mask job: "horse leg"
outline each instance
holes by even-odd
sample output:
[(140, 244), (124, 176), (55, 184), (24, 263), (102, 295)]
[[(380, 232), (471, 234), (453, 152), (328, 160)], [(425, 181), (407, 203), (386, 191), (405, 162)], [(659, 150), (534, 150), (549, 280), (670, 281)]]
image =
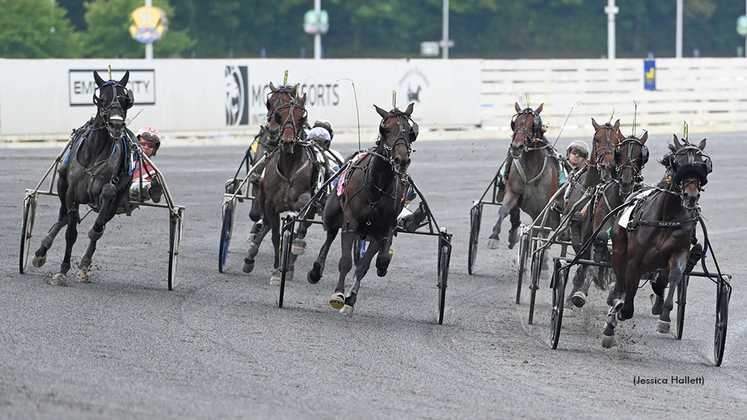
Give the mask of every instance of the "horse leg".
[(673, 298), (678, 284), (681, 282), (689, 254), (689, 250), (685, 250), (674, 255), (670, 258), (669, 265), (669, 273), (668, 278), (669, 288), (659, 319), (657, 327), (657, 332), (661, 334), (667, 334), (670, 329), (671, 320), (670, 313), (674, 306)]
[(317, 260), (315, 261), (311, 270), (307, 274), (307, 279), (309, 283), (314, 284), (318, 283), (321, 280), (326, 262), (327, 255), (329, 251), (330, 247), (337, 235), (339, 228), (328, 228), (326, 239), (320, 250)]
[(616, 299), (613, 304), (610, 308), (607, 315), (606, 320), (605, 327), (603, 331), (602, 348), (608, 348), (612, 347), (615, 343), (615, 328), (616, 328), (619, 316), (619, 312), (621, 309), (623, 304), (623, 300)]
[(118, 193), (115, 186), (110, 183), (106, 183), (102, 188), (102, 207), (97, 216), (92, 227), (88, 232), (89, 242), (86, 252), (81, 260), (77, 277), (78, 281), (83, 283), (90, 282), (88, 271), (90, 267), (93, 255), (96, 249), (96, 243), (102, 236), (105, 230), (106, 225), (114, 216), (120, 200), (127, 189), (122, 190)]
[(252, 243), (260, 232), (261, 232), (264, 225), (262, 220), (261, 220), (254, 223), (253, 224), (247, 239), (248, 242)]
[(63, 286), (67, 286), (67, 279), (66, 275), (70, 268), (71, 264), (71, 257), (73, 245), (77, 239), (77, 231), (78, 209), (75, 205), (68, 211), (68, 219), (72, 222), (68, 222), (65, 236), (66, 242), (66, 246), (62, 264), (59, 272), (52, 277), (48, 284)]
[(653, 292), (650, 297), (652, 304), (652, 308), (651, 310), (653, 315), (659, 315), (662, 313), (664, 304), (664, 291), (667, 285), (669, 272), (668, 273), (668, 269), (663, 269), (659, 271), (656, 277), (656, 280), (651, 282), (651, 287)]
[(498, 218), (496, 223), (493, 228), (492, 233), (489, 237), (487, 244), (488, 249), (497, 249), (499, 244), (499, 237), (501, 230), (501, 225), (504, 218), (517, 206), (518, 202), (518, 198), (512, 194), (507, 194), (508, 199), (504, 195), (504, 200), (499, 210)]
[(508, 248), (511, 249), (515, 246), (519, 239), (520, 217), (520, 210), (517, 205), (510, 213), (510, 217), (511, 227), (509, 233), (509, 241)]
[(378, 255), (377, 262), (377, 268), (381, 259), (381, 250), (386, 250), (387, 266), (389, 262), (388, 249), (389, 242), (386, 238), (381, 241), (371, 241), (371, 243), (363, 257), (358, 263), (354, 275), (354, 283), (345, 299), (345, 303), (342, 309), (340, 309), (340, 313), (347, 316), (352, 316), (357, 298), (362, 279), (366, 274), (369, 268), (374, 255)]
[(625, 292), (624, 290), (625, 298), (622, 308), (618, 314), (618, 319), (625, 320), (632, 318), (634, 313), (634, 300), (637, 290), (639, 281), (642, 274), (640, 261), (630, 261), (625, 272)]
[(585, 305), (591, 281), (592, 273), (591, 275), (592, 268), (584, 264), (579, 264), (573, 279), (573, 287), (571, 291), (569, 301), (576, 307), (580, 308)]
[[(295, 238), (292, 245), (292, 253), (297, 256), (301, 255), (305, 252), (306, 246), (305, 235), (306, 237), (307, 230), (311, 223), (309, 222), (301, 222), (298, 227)], [(307, 205), (311, 198), (311, 194), (308, 192), (303, 192), (298, 198), (298, 203), (299, 209), (303, 208)], [(311, 208), (309, 212), (313, 220), (314, 215), (316, 214), (316, 208)]]
[(341, 236), (341, 257), (338, 265), (339, 273), (338, 283), (335, 289), (335, 292), (330, 299), (329, 303), (331, 307), (338, 310), (342, 309), (345, 303), (345, 297), (344, 293), (345, 287), (345, 278), (347, 274), (351, 269), (353, 264), (352, 251), (354, 240), (357, 233), (353, 231), (344, 231)]
[[(376, 261), (377, 273), (378, 277), (384, 277), (387, 273), (388, 267), (391, 261), (391, 256), (390, 252), (392, 240), (392, 236), (390, 235), (379, 241), (376, 247), (371, 250), (372, 246), (366, 251), (367, 255), (369, 250), (373, 253), (380, 250), (385, 252), (378, 252)], [(371, 241), (372, 245), (377, 241)], [(368, 265), (366, 265), (366, 269), (368, 269)], [(363, 274), (365, 275), (365, 271)]]
[(244, 264), (241, 270), (246, 273), (250, 273), (254, 270), (255, 258), (258, 252), (261, 242), (267, 234), (272, 228), (267, 220), (262, 221), (254, 225), (260, 225), (260, 230), (254, 237), (251, 241), (248, 248), (247, 256), (244, 260)]
[[(40, 246), (35, 253), (31, 264), (36, 267), (42, 267), (46, 262), (46, 254), (51, 247), (53, 242), (60, 230), (68, 224), (70, 220), (68, 213), (68, 208), (65, 197), (66, 197), (68, 185), (66, 178), (66, 167), (63, 166), (60, 171), (60, 177), (58, 181), (58, 197), (60, 200), (60, 208), (57, 221), (50, 229), (48, 233), (44, 238)], [(76, 218), (75, 223), (78, 222)]]
[(279, 253), (280, 249), (280, 222), (279, 215), (273, 215), (267, 218), (271, 227), (271, 238), (273, 247), (274, 255), (273, 271), (270, 280), (270, 285), (279, 285), (281, 277), (280, 266), (280, 257)]

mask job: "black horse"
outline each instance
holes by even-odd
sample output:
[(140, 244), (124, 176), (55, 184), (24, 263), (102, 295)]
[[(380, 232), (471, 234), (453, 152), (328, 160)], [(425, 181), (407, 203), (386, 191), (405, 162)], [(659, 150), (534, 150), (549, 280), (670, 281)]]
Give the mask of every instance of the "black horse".
[[(305, 141), (305, 129), (307, 114), (305, 107), (306, 95), (300, 98), (295, 98), (275, 111), (270, 125), (271, 129), (278, 126), (279, 140), (276, 150), (271, 153), (266, 165), (265, 174), (261, 182), (257, 200), (262, 206), (264, 224), (261, 231), (252, 239), (244, 264), (243, 271), (249, 273), (254, 269), (254, 261), (262, 238), (271, 230), (275, 256), (273, 273), (270, 282), (272, 284), (279, 284), (281, 275), (279, 262), (280, 230), (280, 213), (288, 211), (298, 212), (309, 203), (314, 192), (317, 167), (314, 163), (313, 145)], [(293, 268), (296, 257), (302, 253), (305, 248), (304, 238), (310, 222), (300, 223), (294, 241), (294, 250), (291, 254), (287, 276), (292, 278)], [(312, 209), (312, 216), (316, 211)]]
[[(411, 143), (417, 139), (418, 125), (410, 118), (415, 104), (410, 104), (404, 112), (396, 108), (388, 112), (374, 105), (377, 112), (382, 118), (375, 147), (356, 155), (346, 162), (338, 183), (337, 193), (330, 194), (325, 204), (323, 221), (327, 236), (316, 261), (306, 277), (312, 285), (321, 279), (328, 251), (338, 232), (342, 228), (341, 243), (342, 254), (339, 263), (339, 279), (329, 304), (345, 315), (352, 316), (361, 281), (369, 269), (373, 257), (377, 255), (376, 264), (378, 277), (385, 276), (391, 260), (389, 251), (399, 215), (404, 205), (405, 195), (410, 185), (407, 170), (411, 161), (410, 156), (412, 152)], [(354, 284), (345, 297), (345, 279), (353, 264), (352, 251), (356, 237), (368, 239), (370, 243), (363, 257), (357, 262), (354, 277)]]
[[(712, 169), (711, 159), (703, 152), (706, 146), (705, 138), (696, 147), (685, 140), (683, 145), (674, 135), (673, 143), (670, 147), (672, 153), (667, 155), (662, 163), (670, 169), (673, 175), (664, 188), (658, 186), (631, 197), (631, 212), (623, 212), (621, 218), (612, 228), (613, 253), (612, 258), (613, 268), (617, 276), (610, 309), (607, 318), (602, 345), (607, 348), (614, 344), (614, 330), (618, 321), (632, 318), (634, 311), (634, 300), (642, 274), (661, 269), (664, 278), (668, 280), (669, 291), (662, 305), (656, 332), (664, 334), (669, 333), (674, 293), (688, 267), (690, 248), (700, 214), (698, 202), (702, 188), (708, 182), (707, 177)], [(659, 285), (660, 293), (668, 285)]]
[(38, 268), (45, 264), (47, 252), (59, 231), (66, 226), (66, 248), (60, 271), (50, 280), (51, 284), (66, 285), (73, 246), (77, 238), (77, 226), (80, 222), (79, 205), (86, 204), (99, 214), (88, 234), (90, 241), (86, 252), (81, 260), (78, 275), (78, 282), (89, 282), (88, 272), (97, 241), (103, 234), (107, 222), (113, 218), (123, 197), (126, 197), (132, 178), (129, 161), (134, 141), (134, 137), (125, 124), (127, 110), (132, 107), (134, 100), (132, 92), (126, 87), (129, 77), (129, 71), (118, 81), (104, 81), (94, 70), (93, 74), (98, 93), (94, 93), (93, 102), (98, 107), (95, 117), (73, 133), (72, 144), (68, 155), (58, 170), (57, 192), (61, 205), (57, 222), (53, 225), (34, 256), (32, 263)]

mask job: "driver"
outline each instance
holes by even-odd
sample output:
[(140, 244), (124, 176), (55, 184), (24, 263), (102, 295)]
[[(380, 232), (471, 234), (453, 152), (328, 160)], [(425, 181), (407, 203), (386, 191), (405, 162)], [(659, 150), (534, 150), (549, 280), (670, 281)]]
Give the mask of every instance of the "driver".
[[(156, 172), (151, 165), (144, 161), (138, 160), (135, 164), (133, 175), (133, 179), (129, 193), (130, 200), (145, 200), (152, 199), (154, 203), (159, 203), (163, 194), (163, 190), (157, 178), (151, 179)], [(144, 155), (150, 158), (154, 157), (161, 144), (161, 133), (154, 127), (148, 126), (144, 126), (137, 131), (136, 136), (139, 142)], [(142, 177), (142, 190), (141, 187), (141, 175)]]

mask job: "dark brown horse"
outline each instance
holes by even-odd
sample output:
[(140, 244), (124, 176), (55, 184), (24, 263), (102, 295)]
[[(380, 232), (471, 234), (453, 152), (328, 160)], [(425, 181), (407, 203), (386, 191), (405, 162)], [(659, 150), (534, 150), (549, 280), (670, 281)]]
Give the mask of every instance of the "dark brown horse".
[(45, 264), (47, 252), (60, 230), (66, 226), (66, 249), (60, 271), (49, 281), (53, 285), (67, 285), (67, 273), (70, 269), (72, 249), (77, 237), (77, 226), (80, 222), (79, 204), (88, 204), (98, 215), (88, 233), (90, 241), (79, 267), (78, 278), (79, 282), (89, 282), (88, 272), (97, 241), (103, 235), (106, 225), (114, 216), (122, 198), (127, 195), (132, 179), (129, 164), (133, 134), (126, 127), (125, 123), (127, 110), (133, 105), (134, 99), (132, 92), (126, 88), (129, 77), (129, 71), (118, 81), (104, 81), (94, 70), (93, 74), (97, 89), (93, 99), (98, 111), (94, 118), (74, 133), (68, 156), (58, 170), (57, 192), (61, 205), (57, 222), (53, 225), (32, 260), (33, 266), (40, 267)]
[[(595, 131), (592, 141), (592, 150), (586, 167), (570, 179), (564, 213), (564, 218), (570, 217), (570, 238), (575, 252), (579, 252), (594, 230), (593, 221), (593, 211), (587, 211), (592, 206), (588, 205), (596, 189), (601, 183), (613, 180), (616, 166), (615, 161), (616, 146), (625, 138), (620, 130), (620, 119), (613, 124), (607, 123), (600, 125), (592, 117), (591, 121)], [(585, 304), (590, 284), (594, 281), (602, 290), (606, 289), (605, 277), (599, 275), (598, 270), (590, 269), (586, 264), (579, 264), (573, 279), (573, 287), (568, 297), (574, 306), (581, 307)], [(587, 259), (591, 258), (591, 250), (587, 249), (579, 258)]]
[[(250, 166), (255, 164), (264, 156), (277, 148), (279, 137), (279, 126), (270, 127), (274, 124), (271, 123), (276, 111), (287, 104), (298, 95), (298, 85), (282, 85), (276, 89), (271, 81), (269, 87), (270, 91), (267, 95), (266, 105), (267, 109), (267, 118), (266, 123), (261, 126), (259, 134), (255, 138), (252, 147), (254, 153), (253, 158), (248, 164)], [(254, 175), (251, 180), (253, 188), (255, 198), (259, 190), (262, 173), (266, 165), (259, 165), (256, 169)], [(258, 200), (253, 200), (250, 212), (250, 219), (255, 222), (259, 222), (262, 217), (262, 212), (261, 205)], [(261, 228), (261, 224), (255, 224), (252, 229), (252, 233), (257, 233)]]
[[(342, 314), (352, 316), (361, 281), (368, 271), (372, 258), (376, 255), (377, 276), (385, 277), (391, 258), (389, 252), (398, 217), (404, 205), (405, 194), (409, 186), (408, 168), (412, 151), (411, 144), (417, 139), (418, 125), (410, 118), (415, 104), (410, 104), (403, 113), (397, 107), (388, 112), (374, 105), (375, 109), (382, 119), (375, 147), (353, 157), (345, 165), (346, 170), (341, 174), (337, 193), (330, 194), (326, 202), (323, 219), (327, 237), (317, 260), (307, 276), (309, 282), (315, 284), (321, 279), (328, 251), (338, 232), (342, 228), (341, 241), (342, 254), (339, 263), (339, 280), (329, 303), (332, 308), (339, 309)], [(345, 279), (353, 264), (352, 251), (356, 237), (366, 238), (370, 243), (363, 257), (357, 262), (354, 277), (354, 284), (345, 297)]]
[(667, 274), (669, 290), (664, 301), (656, 331), (663, 334), (669, 333), (671, 320), (670, 313), (673, 308), (673, 296), (687, 266), (691, 244), (700, 214), (698, 202), (702, 188), (707, 182), (707, 176), (712, 170), (711, 160), (703, 151), (706, 146), (706, 139), (702, 140), (697, 147), (686, 142), (682, 143), (674, 136), (671, 154), (667, 155), (665, 165), (671, 168), (673, 176), (667, 188), (653, 187), (647, 195), (640, 193), (632, 198), (631, 210), (628, 221), (628, 212), (623, 212), (620, 221), (612, 226), (613, 253), (612, 258), (613, 268), (617, 276), (613, 295), (614, 301), (608, 314), (602, 343), (604, 348), (614, 345), (614, 330), (618, 321), (632, 318), (634, 311), (634, 298), (643, 274), (659, 269)]
[[(581, 213), (581, 244), (585, 244), (593, 234), (599, 229), (605, 218), (610, 212), (622, 204), (630, 194), (641, 189), (643, 182), (642, 170), (648, 160), (648, 150), (645, 144), (648, 138), (648, 132), (639, 139), (634, 136), (627, 137), (617, 145), (614, 156), (615, 166), (612, 172), (612, 178), (604, 181), (597, 186), (589, 203)], [(575, 306), (582, 307), (586, 301), (591, 283), (596, 283), (600, 289), (604, 290), (610, 281), (609, 268), (602, 266), (585, 266), (584, 284), (579, 288), (574, 287), (570, 299)], [(609, 235), (607, 230), (601, 230), (596, 236), (592, 250), (592, 259), (596, 262), (610, 262), (611, 258), (608, 248)], [(604, 229), (611, 227), (612, 222), (606, 221)], [(590, 252), (583, 253), (588, 258)]]
[[(497, 221), (487, 242), (487, 248), (494, 249), (498, 248), (502, 221), (510, 214), (511, 228), (509, 232), (509, 249), (513, 248), (518, 240), (518, 231), (520, 227), (520, 210), (524, 211), (534, 220), (546, 206), (559, 187), (559, 167), (552, 147), (544, 137), (540, 114), (543, 108), (543, 103), (535, 110), (529, 108), (521, 109), (519, 104), (515, 103), (516, 114), (511, 121), (512, 141), (509, 147), (510, 160), (504, 195)], [(557, 227), (559, 216), (553, 211), (547, 227), (553, 228)]]
[[(280, 214), (287, 211), (298, 212), (309, 203), (314, 191), (315, 183), (315, 172), (314, 157), (311, 144), (305, 141), (306, 136), (304, 128), (306, 124), (307, 114), (305, 107), (306, 95), (299, 99), (295, 98), (275, 111), (270, 125), (271, 129), (279, 127), (279, 137), (278, 146), (267, 161), (265, 174), (261, 182), (257, 200), (262, 206), (264, 223), (262, 229), (251, 241), (242, 271), (249, 273), (254, 269), (254, 259), (258, 251), (261, 239), (271, 230), (274, 250), (274, 271), (270, 280), (270, 284), (279, 284), (280, 280), (279, 254), (280, 238)], [(296, 241), (302, 242), (310, 223), (301, 223), (296, 234)], [(292, 277), (293, 266), (298, 253), (292, 253), (289, 262), (289, 271), (287, 275)]]

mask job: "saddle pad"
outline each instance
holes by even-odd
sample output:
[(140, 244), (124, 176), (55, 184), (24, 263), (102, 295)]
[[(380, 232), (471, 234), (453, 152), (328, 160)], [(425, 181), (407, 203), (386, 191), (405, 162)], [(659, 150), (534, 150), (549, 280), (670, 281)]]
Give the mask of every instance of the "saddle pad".
[(643, 190), (631, 196), (627, 201), (627, 205), (624, 209), (618, 221), (618, 225), (622, 227), (627, 228), (628, 224), (629, 224), (632, 213), (638, 202), (644, 199), (653, 192), (656, 190), (652, 188), (653, 189), (649, 189)]
[[(337, 190), (336, 192), (338, 196), (342, 196), (344, 190), (344, 186), (347, 182), (347, 178), (349, 174), (349, 169), (346, 169), (340, 176), (340, 181), (337, 185)], [(368, 152), (359, 152), (358, 154), (352, 157), (350, 161), (355, 162), (355, 164), (359, 163), (361, 160), (367, 156)]]

